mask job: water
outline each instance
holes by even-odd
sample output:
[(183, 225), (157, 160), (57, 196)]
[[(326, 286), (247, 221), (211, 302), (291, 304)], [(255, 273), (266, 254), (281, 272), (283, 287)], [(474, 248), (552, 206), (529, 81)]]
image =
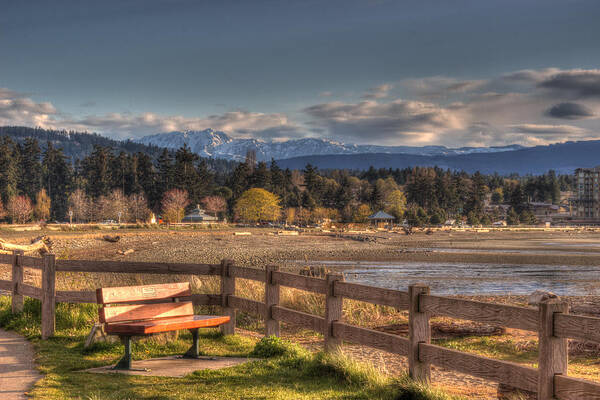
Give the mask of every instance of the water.
[(445, 263), (419, 262), (367, 262), (363, 261), (333, 262), (322, 261), (310, 263), (314, 265), (325, 265), (330, 269), (343, 272), (346, 281), (393, 289), (406, 290), (410, 283), (424, 283), (430, 286), (432, 293), (439, 294), (489, 295), (527, 295), (536, 290), (550, 291), (560, 295), (600, 295), (600, 266), (513, 265), (509, 264)]
[[(400, 252), (424, 252), (447, 253), (465, 253), (488, 254), (496, 253), (509, 254), (550, 254), (570, 256), (571, 255), (585, 255), (600, 256), (600, 251), (577, 251), (554, 249), (541, 248), (539, 249), (473, 249), (451, 248), (433, 248), (409, 248), (397, 250)], [(596, 247), (596, 245), (589, 244), (585, 245), (580, 244), (575, 246), (580, 247)]]

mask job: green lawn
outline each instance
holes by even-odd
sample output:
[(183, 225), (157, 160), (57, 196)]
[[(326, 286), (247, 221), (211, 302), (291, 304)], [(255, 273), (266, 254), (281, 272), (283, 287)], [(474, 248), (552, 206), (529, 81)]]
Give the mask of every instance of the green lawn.
[[(122, 356), (123, 346), (119, 343), (99, 343), (85, 351), (83, 342), (97, 314), (96, 306), (59, 304), (57, 308), (57, 329), (55, 337), (44, 341), (40, 340), (40, 305), (37, 300), (27, 299), (24, 312), (14, 315), (10, 312), (10, 297), (0, 297), (0, 326), (21, 333), (35, 344), (39, 369), (45, 376), (29, 394), (35, 399), (212, 399), (343, 399), (448, 400), (448, 396), (412, 383), (407, 378), (393, 379), (383, 375), (370, 366), (357, 363), (340, 354), (310, 353), (300, 347), (275, 338), (267, 338), (260, 341), (242, 336), (222, 336), (215, 330), (205, 330), (201, 336), (201, 347), (206, 355), (256, 357), (260, 360), (216, 371), (198, 371), (182, 378), (150, 377), (86, 373), (81, 371), (88, 368), (113, 364)], [(190, 346), (191, 336), (182, 332), (178, 337), (172, 335), (143, 340), (134, 343), (134, 359), (149, 358), (183, 353)]]

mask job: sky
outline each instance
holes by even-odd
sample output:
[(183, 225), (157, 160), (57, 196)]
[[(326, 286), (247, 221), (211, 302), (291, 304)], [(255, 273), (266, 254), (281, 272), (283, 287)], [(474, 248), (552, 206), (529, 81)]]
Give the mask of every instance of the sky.
[(95, 132), (118, 139), (134, 138), (166, 131), (216, 129), (237, 137), (279, 141), (307, 137), (326, 138), (346, 143), (400, 145), (493, 146), (511, 144), (536, 145), (575, 140), (600, 139), (600, 2), (593, 0), (485, 0), (430, 1), (426, 0), (230, 1), (170, 0), (36, 1), (0, 0), (0, 125), (20, 125)]

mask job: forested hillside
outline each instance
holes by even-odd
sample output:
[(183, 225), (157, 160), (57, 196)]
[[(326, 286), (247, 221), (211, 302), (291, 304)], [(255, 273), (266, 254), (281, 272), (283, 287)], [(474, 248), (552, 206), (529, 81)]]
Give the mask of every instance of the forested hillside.
[(292, 223), (310, 223), (326, 218), (347, 222), (364, 222), (373, 211), (384, 210), (399, 219), (407, 218), (413, 224), (440, 223), (450, 216), (465, 217), (472, 223), (494, 219), (498, 215), (487, 215), (484, 209), (485, 200), (491, 196), (492, 202), (509, 204), (522, 221), (531, 222), (526, 205), (528, 201), (559, 202), (559, 191), (571, 188), (570, 175), (558, 176), (552, 171), (541, 176), (529, 177), (471, 174), (437, 168), (371, 169), (364, 171), (332, 170), (323, 172), (308, 164), (301, 170), (281, 169), (276, 162), (245, 162), (231, 165), (233, 169), (211, 167), (212, 160), (202, 159), (185, 146), (174, 152), (163, 149), (157, 157), (144, 152), (129, 152), (95, 144), (90, 154), (72, 163), (62, 150), (50, 141), (43, 146), (38, 140), (30, 137), (18, 142), (7, 136), (0, 136), (0, 215), (14, 222), (25, 222), (31, 220), (66, 220), (69, 210), (73, 212), (74, 221), (80, 222), (119, 218), (125, 221), (145, 220), (151, 210), (157, 213), (168, 213), (171, 207), (176, 207), (176, 221), (185, 210), (201, 204), (210, 212), (235, 219), (234, 206), (246, 191), (252, 188), (262, 188), (276, 195), (282, 211), (280, 218)]

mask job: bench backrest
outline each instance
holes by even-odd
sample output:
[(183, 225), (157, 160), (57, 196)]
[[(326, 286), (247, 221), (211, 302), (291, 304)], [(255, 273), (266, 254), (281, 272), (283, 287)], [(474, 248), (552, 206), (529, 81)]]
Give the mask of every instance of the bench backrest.
[[(192, 296), (189, 282), (173, 283), (137, 286), (102, 288), (96, 289), (97, 303), (103, 306), (99, 311), (99, 318), (101, 323), (109, 323), (158, 319), (193, 315), (193, 305), (191, 301), (177, 301), (182, 297)], [(149, 300), (152, 304), (130, 304), (143, 302)]]

